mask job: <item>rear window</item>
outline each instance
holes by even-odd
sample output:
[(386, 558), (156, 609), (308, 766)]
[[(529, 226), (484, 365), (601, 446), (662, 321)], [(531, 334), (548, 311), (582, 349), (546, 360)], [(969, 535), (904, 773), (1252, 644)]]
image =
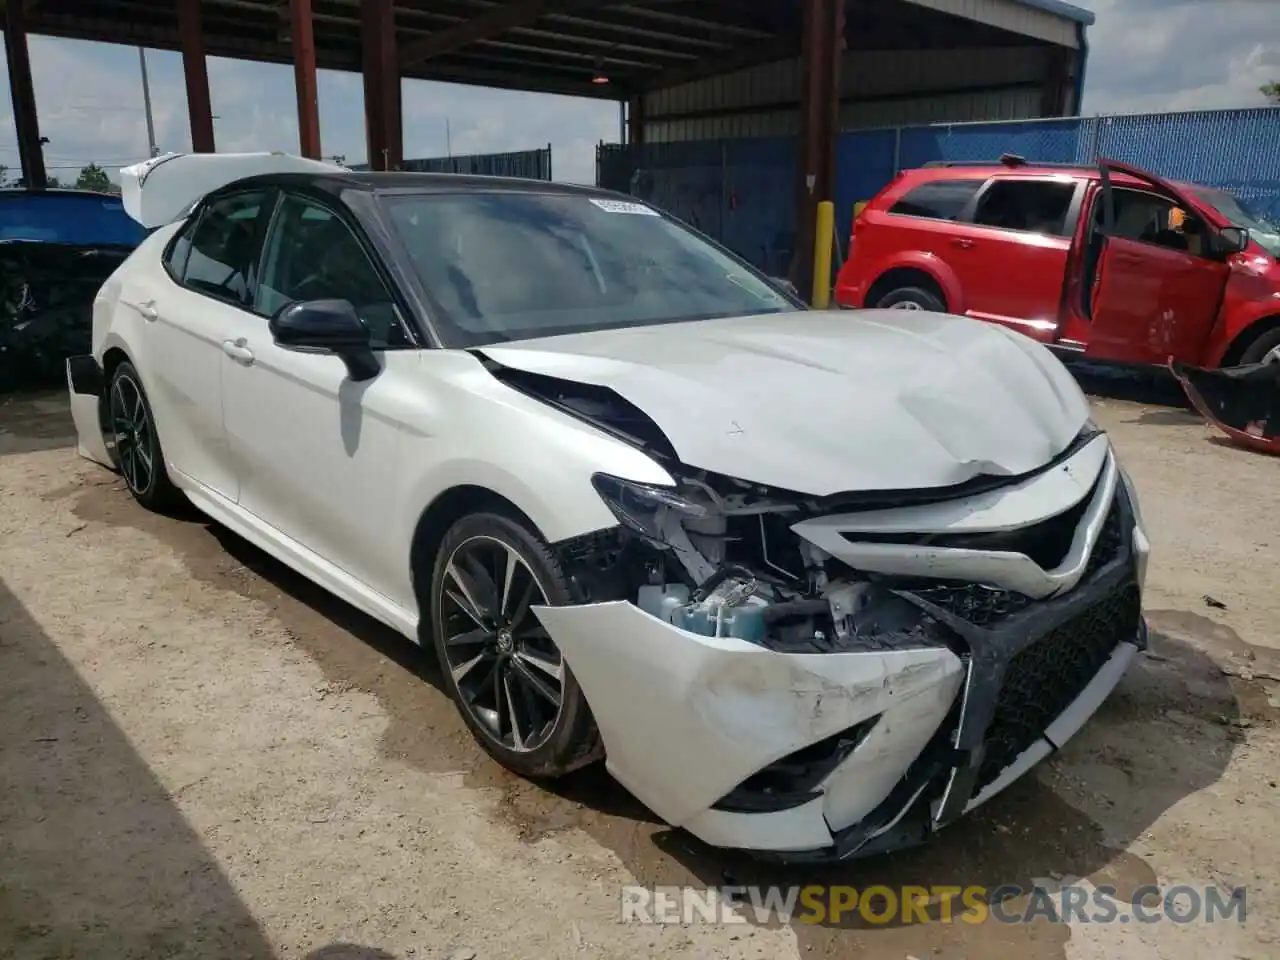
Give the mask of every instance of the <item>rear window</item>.
[(891, 214), (952, 221), (957, 219), (977, 192), (986, 181), (982, 179), (965, 180), (947, 179), (932, 181), (921, 185), (910, 191), (889, 209)]
[(32, 241), (85, 246), (118, 246), (132, 248), (142, 241), (146, 232), (143, 227), (127, 215), (119, 197), (50, 193), (36, 194), (21, 192), (8, 193), (0, 189), (0, 241)]

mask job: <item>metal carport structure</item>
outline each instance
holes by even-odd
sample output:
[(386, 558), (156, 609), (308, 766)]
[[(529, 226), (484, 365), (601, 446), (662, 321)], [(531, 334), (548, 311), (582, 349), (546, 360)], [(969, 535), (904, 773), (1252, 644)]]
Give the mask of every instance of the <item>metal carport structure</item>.
[[(1060, 0), (716, 0), (368, 0), (7, 0), (3, 29), (25, 182), (38, 189), (46, 182), (26, 39), (27, 33), (182, 51), (193, 150), (215, 150), (206, 55), (295, 65), (302, 154), (320, 156), (316, 68), (363, 73), (368, 159), (374, 169), (396, 168), (402, 160), (401, 78), (449, 81), (625, 102), (632, 141), (716, 136), (715, 123), (798, 135), (802, 149), (796, 181), (798, 235), (809, 236), (817, 201), (831, 196), (836, 131), (866, 102), (935, 98), (964, 87), (964, 63), (954, 63), (944, 83), (926, 80), (942, 51), (975, 50), (972, 66), (993, 90), (1018, 88), (1023, 94), (1005, 115), (1058, 115), (1077, 111), (1085, 61), (1084, 27), (1093, 16)], [(1007, 53), (1008, 74), (991, 71), (991, 50)]]

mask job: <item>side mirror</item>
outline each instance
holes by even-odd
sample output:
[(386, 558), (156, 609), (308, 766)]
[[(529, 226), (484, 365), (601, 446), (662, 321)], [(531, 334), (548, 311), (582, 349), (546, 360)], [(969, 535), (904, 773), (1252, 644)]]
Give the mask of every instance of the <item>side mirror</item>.
[(1228, 255), (1243, 252), (1249, 245), (1249, 230), (1240, 227), (1230, 226), (1219, 231), (1217, 244), (1218, 248), (1224, 255)]
[(346, 300), (315, 300), (291, 303), (282, 308), (269, 322), (269, 328), (276, 344), (286, 349), (302, 352), (331, 353), (344, 359), (352, 381), (363, 381), (374, 377), (381, 370), (371, 349), (369, 331), (352, 304)]

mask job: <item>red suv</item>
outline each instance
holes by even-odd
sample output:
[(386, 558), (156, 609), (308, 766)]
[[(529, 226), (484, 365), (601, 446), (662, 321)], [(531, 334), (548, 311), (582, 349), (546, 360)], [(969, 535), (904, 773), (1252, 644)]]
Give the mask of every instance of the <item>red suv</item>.
[(839, 306), (930, 310), (964, 315), (1005, 325), (1051, 346), (1101, 360), (1163, 365), (1172, 359), (1208, 368), (1280, 359), (1280, 225), (1254, 212), (1228, 191), (1166, 180), (1132, 166), (1105, 160), (1097, 167), (1036, 165), (1009, 155), (994, 163), (932, 165), (902, 173), (864, 208), (854, 223), (847, 259), (834, 290)]

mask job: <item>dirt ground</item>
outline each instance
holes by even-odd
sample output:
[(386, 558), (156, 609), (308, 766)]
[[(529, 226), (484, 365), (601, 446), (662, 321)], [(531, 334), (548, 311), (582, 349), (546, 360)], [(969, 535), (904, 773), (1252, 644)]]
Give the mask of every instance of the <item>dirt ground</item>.
[[(76, 457), (62, 398), (54, 395), (0, 403), (0, 958), (310, 958), (316, 960), (699, 957), (752, 958), (1262, 958), (1280, 955), (1279, 634), (1277, 462), (1218, 442), (1198, 420), (1180, 409), (1108, 399), (1096, 404), (1140, 490), (1154, 549), (1146, 597), (1153, 643), (1106, 706), (1064, 752), (927, 848), (820, 870), (787, 870), (717, 853), (659, 824), (598, 769), (550, 791), (501, 773), (473, 744), (442, 692), (433, 665), (415, 648), (200, 517), (162, 518), (137, 508), (114, 476)], [(1074, 877), (1128, 891), (1149, 882), (1247, 887), (1247, 923), (870, 926), (857, 918), (838, 927), (804, 924), (654, 926), (620, 922), (623, 884), (834, 883), (1031, 885)]]

